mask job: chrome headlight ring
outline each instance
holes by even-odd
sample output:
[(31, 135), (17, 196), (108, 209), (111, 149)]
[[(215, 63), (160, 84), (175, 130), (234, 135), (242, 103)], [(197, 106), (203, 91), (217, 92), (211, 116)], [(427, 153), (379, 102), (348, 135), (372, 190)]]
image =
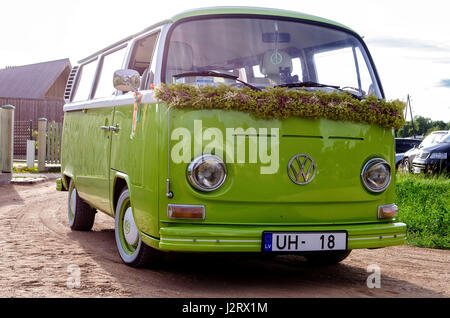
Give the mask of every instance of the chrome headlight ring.
[(361, 173), (361, 179), (364, 185), (368, 190), (372, 192), (379, 193), (385, 190), (389, 185), (391, 180), (392, 174), (391, 166), (389, 164), (386, 160), (379, 158), (375, 158), (368, 161), (364, 166)]
[(206, 154), (195, 158), (189, 165), (187, 169), (187, 178), (191, 185), (195, 188), (199, 190), (208, 192), (216, 190), (222, 186), (226, 179), (227, 175), (227, 171), (226, 166), (222, 159), (214, 155), (210, 154)]

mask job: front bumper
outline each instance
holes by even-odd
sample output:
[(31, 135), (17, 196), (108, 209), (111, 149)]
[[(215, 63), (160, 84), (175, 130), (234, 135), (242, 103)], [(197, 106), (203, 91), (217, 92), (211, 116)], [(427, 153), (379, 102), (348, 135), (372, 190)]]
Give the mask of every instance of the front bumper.
[(262, 236), (264, 231), (338, 231), (346, 230), (348, 234), (347, 249), (376, 248), (405, 244), (406, 238), (406, 224), (402, 223), (379, 223), (369, 224), (300, 226), (278, 226), (218, 225), (181, 224), (171, 223), (166, 223), (160, 229), (160, 238), (155, 238), (141, 232), (142, 239), (146, 244), (161, 250), (169, 251), (190, 252), (261, 252), (262, 248)]
[(446, 160), (433, 159), (429, 159), (425, 160), (415, 159), (412, 164), (412, 169), (415, 174), (425, 173), (429, 172), (434, 173), (432, 172), (450, 171), (449, 166), (449, 162)]

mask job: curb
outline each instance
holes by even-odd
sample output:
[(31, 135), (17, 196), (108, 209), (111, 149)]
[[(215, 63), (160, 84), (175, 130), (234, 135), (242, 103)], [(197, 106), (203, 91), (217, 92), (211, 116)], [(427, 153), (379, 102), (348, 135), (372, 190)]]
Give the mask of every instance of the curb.
[(43, 182), (55, 180), (61, 177), (61, 173), (42, 173), (38, 174), (30, 173), (13, 173), (11, 183), (16, 184), (24, 184), (22, 185), (30, 184), (41, 183)]
[(35, 176), (31, 177), (27, 176), (14, 176), (11, 181), (12, 184), (28, 184), (26, 185), (40, 183), (48, 181), (48, 178), (45, 176)]

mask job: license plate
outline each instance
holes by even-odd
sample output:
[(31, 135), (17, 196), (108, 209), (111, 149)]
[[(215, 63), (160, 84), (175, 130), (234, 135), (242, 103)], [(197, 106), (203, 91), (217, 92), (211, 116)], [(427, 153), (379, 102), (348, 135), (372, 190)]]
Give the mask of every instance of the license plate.
[(342, 250), (347, 250), (347, 231), (335, 231), (333, 232), (263, 232), (263, 251), (268, 252), (286, 252), (309, 251), (319, 251)]

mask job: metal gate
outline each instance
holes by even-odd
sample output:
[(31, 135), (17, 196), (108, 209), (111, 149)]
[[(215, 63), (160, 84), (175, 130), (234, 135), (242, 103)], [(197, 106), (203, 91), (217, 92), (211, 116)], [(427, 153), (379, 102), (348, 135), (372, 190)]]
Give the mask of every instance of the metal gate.
[(14, 158), (18, 159), (22, 159), (26, 158), (27, 144), (27, 140), (33, 140), (32, 130), (32, 126), (33, 122), (31, 121), (14, 121)]

